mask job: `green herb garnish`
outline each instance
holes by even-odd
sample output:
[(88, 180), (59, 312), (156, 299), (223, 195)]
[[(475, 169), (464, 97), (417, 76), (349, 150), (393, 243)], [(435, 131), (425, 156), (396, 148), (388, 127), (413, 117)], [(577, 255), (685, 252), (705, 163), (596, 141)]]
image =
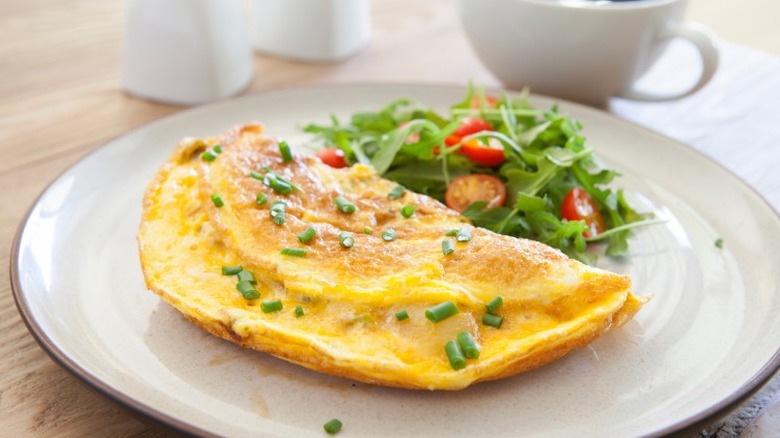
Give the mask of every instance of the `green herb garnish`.
[(471, 240), (471, 232), (470, 228), (466, 227), (462, 227), (464, 228), (459, 229), (456, 234), (456, 240), (459, 242), (467, 242)]
[(286, 202), (279, 200), (272, 202), (269, 213), (273, 220), (276, 225), (283, 225), (285, 222)]
[(241, 293), (246, 300), (251, 300), (259, 298), (259, 292), (255, 289), (253, 284), (248, 281), (239, 281), (236, 285), (236, 289)]
[(331, 435), (338, 433), (342, 428), (342, 423), (340, 420), (336, 419), (332, 419), (323, 425), (325, 432)]
[(300, 242), (305, 244), (312, 240), (313, 237), (317, 234), (316, 229), (310, 226), (305, 230), (303, 232), (299, 233), (297, 237)]
[(496, 315), (491, 314), (486, 312), (482, 319), (482, 324), (496, 328), (500, 328), (503, 322), (503, 317)]
[(488, 313), (493, 314), (503, 305), (503, 300), (501, 296), (496, 296), (496, 297), (486, 304), (486, 309)]
[(237, 266), (222, 266), (222, 274), (225, 275), (235, 275), (242, 271), (243, 269), (244, 268), (240, 265), (235, 265)]
[(307, 253), (306, 249), (300, 248), (292, 248), (286, 247), (281, 250), (280, 254), (283, 255), (299, 257), (304, 257)]
[(450, 254), (454, 252), (455, 248), (453, 242), (448, 239), (444, 239), (441, 244), (442, 248), (442, 252), (445, 256)]
[(237, 278), (239, 282), (246, 281), (253, 285), (254, 285), (258, 284), (252, 272), (248, 270), (243, 270), (237, 273)]
[(265, 301), (261, 302), (261, 310), (265, 313), (270, 313), (279, 311), (283, 309), (283, 302), (279, 299), (275, 299), (277, 300), (273, 300)]
[(465, 368), (467, 364), (466, 360), (464, 356), (463, 352), (458, 344), (455, 340), (450, 340), (445, 346), (445, 352), (451, 365), (454, 370), (459, 370)]
[(382, 239), (387, 242), (389, 242), (395, 240), (397, 236), (397, 234), (393, 228), (388, 228), (382, 232)]
[(293, 158), (292, 153), (290, 147), (286, 141), (280, 141), (278, 145), (280, 152), (284, 162), (287, 163), (291, 162)]
[(459, 312), (456, 305), (450, 301), (446, 301), (441, 303), (426, 310), (425, 313), (426, 318), (432, 322), (437, 323), (443, 320), (453, 316)]
[(338, 237), (341, 245), (346, 248), (350, 248), (355, 245), (355, 240), (352, 234), (347, 232), (341, 232)]
[(356, 211), (356, 207), (345, 198), (340, 195), (334, 198), (334, 202), (339, 210), (343, 213), (347, 214), (351, 214)]
[(457, 342), (465, 357), (468, 358), (474, 359), (478, 358), (480, 354), (479, 349), (475, 340), (472, 335), (468, 332), (459, 332), (456, 338)]
[(396, 199), (402, 197), (405, 193), (406, 189), (402, 186), (398, 186), (394, 187), (388, 194), (388, 198), (392, 199)]

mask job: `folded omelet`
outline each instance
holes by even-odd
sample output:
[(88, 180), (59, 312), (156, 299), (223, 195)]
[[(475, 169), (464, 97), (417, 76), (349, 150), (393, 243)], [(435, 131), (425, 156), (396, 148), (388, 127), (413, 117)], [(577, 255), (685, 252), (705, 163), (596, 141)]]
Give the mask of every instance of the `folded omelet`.
[(259, 124), (239, 126), (221, 137), (183, 140), (147, 188), (138, 240), (143, 270), (148, 287), (197, 325), (215, 335), (320, 372), (391, 387), (457, 390), (476, 382), (504, 378), (541, 366), (591, 342), (600, 335), (632, 318), (643, 303), (630, 292), (630, 278), (582, 264), (539, 242), (499, 235), (473, 226), (464, 218), (432, 198), (399, 189), (396, 184), (378, 176), (372, 168), (359, 164), (339, 170), (322, 164), (317, 157), (289, 153), (285, 144), (264, 135)]

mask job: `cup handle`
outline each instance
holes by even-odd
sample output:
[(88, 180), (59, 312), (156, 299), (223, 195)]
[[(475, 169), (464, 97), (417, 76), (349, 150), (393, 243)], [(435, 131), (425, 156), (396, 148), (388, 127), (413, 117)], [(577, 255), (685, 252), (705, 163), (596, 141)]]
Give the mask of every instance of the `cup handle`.
[(634, 100), (655, 102), (673, 100), (685, 97), (697, 91), (707, 84), (713, 76), (718, 66), (719, 56), (714, 37), (705, 26), (695, 23), (682, 23), (672, 27), (667, 27), (661, 34), (661, 39), (680, 37), (689, 40), (697, 49), (701, 57), (702, 65), (701, 75), (696, 83), (688, 89), (680, 92), (663, 94), (637, 90), (633, 84), (617, 96)]

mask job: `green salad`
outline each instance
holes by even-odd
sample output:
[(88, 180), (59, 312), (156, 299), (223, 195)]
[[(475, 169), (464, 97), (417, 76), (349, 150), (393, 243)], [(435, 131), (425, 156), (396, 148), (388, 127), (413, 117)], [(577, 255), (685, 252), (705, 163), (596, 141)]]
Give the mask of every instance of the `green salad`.
[(507, 235), (537, 240), (559, 249), (571, 257), (592, 264), (596, 261), (595, 252), (586, 250), (589, 242), (605, 242), (607, 256), (624, 256), (627, 251), (631, 229), (653, 222), (648, 216), (637, 212), (626, 202), (622, 190), (608, 187), (619, 174), (615, 170), (605, 168), (587, 146), (579, 121), (558, 112), (557, 105), (545, 111), (530, 106), (526, 93), (515, 96), (486, 94), (483, 90), (470, 86), (463, 100), (451, 106), (446, 116), (410, 99), (399, 99), (376, 111), (354, 113), (347, 122), (331, 116), (330, 124), (309, 124), (303, 129), (314, 136), (319, 148), (317, 154), (325, 163), (334, 167), (345, 167), (357, 162), (373, 166), (379, 174), (413, 191), (431, 196), (460, 212), (477, 226)]

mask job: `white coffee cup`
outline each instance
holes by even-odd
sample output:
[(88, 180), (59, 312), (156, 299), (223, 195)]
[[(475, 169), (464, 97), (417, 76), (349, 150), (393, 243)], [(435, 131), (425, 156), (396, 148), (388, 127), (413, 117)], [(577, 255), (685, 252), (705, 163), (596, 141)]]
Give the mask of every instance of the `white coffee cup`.
[[(646, 101), (660, 101), (678, 99), (697, 91), (709, 81), (717, 69), (718, 55), (714, 39), (706, 28), (700, 25), (683, 21), (687, 0), (590, 1), (586, 0), (458, 0), (463, 26), (474, 49), (485, 66), (507, 87), (517, 89), (528, 87), (533, 92), (600, 106), (613, 96)], [(700, 55), (702, 67), (699, 77), (690, 88), (676, 92), (664, 93), (636, 89), (635, 83), (661, 57), (672, 38), (689, 39)], [(681, 74), (695, 74), (697, 61), (693, 60), (691, 69), (687, 64), (680, 67)]]

